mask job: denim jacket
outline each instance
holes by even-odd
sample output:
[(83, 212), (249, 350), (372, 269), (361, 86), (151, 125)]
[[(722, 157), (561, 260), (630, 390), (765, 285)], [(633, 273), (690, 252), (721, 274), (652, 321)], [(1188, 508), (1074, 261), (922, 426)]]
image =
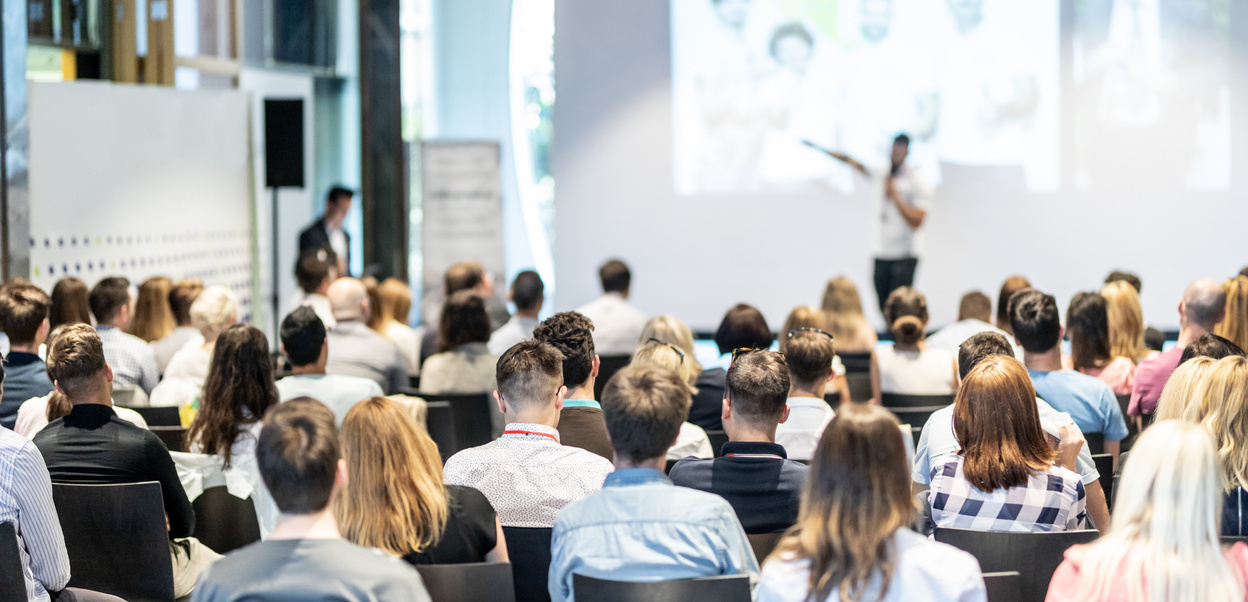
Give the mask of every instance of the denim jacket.
[(564, 602), (573, 599), (572, 585), (574, 573), (597, 578), (624, 581), (653, 581), (739, 574), (748, 574), (752, 585), (757, 583), (759, 567), (745, 533), (732, 507), (720, 496), (673, 485), (661, 471), (644, 468), (617, 470), (606, 477), (602, 490), (564, 508), (557, 517), (553, 530), (549, 588), (552, 602)]

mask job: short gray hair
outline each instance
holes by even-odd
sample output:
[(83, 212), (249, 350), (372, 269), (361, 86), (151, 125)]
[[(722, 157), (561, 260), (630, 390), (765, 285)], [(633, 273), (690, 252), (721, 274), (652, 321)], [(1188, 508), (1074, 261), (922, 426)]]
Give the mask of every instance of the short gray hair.
[(1183, 298), (1184, 316), (1188, 321), (1204, 327), (1209, 330), (1225, 316), (1226, 293), (1221, 283), (1211, 278), (1202, 278), (1190, 284), (1185, 291)]

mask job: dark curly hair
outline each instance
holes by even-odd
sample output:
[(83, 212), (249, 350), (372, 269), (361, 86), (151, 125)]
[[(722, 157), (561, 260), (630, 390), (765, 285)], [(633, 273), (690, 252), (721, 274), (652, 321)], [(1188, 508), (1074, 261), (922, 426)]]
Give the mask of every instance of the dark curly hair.
[(278, 403), (278, 394), (274, 383), (267, 339), (263, 332), (252, 326), (239, 324), (228, 327), (216, 341), (209, 370), (200, 399), (199, 409), (186, 435), (188, 447), (197, 442), (201, 453), (222, 456), (225, 469), (230, 466), (232, 447), (242, 432), (250, 425), (260, 422), (268, 409)]
[(533, 339), (552, 345), (563, 354), (563, 384), (570, 389), (578, 387), (587, 381), (592, 370), (595, 350), (592, 334), (594, 326), (589, 318), (577, 312), (561, 312), (540, 323), (533, 332)]

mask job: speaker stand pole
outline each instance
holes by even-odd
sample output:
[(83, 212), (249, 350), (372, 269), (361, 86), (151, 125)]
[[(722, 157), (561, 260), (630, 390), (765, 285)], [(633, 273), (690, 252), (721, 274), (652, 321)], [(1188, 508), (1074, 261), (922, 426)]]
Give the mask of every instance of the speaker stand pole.
[(272, 187), (271, 219), (271, 248), (272, 254), (271, 277), (271, 296), (273, 325), (272, 330), (275, 342), (280, 332), (280, 303), (279, 280), (279, 228), (278, 219), (279, 215), (278, 206), (278, 187)]

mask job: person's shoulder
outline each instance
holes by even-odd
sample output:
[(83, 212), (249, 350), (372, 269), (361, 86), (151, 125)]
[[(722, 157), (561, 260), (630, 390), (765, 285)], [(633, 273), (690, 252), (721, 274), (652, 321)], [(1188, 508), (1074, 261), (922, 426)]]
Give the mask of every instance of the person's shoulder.
[(0, 428), (0, 455), (10, 458), (32, 457), (41, 455), (33, 440), (22, 436), (6, 428)]
[(899, 528), (894, 535), (900, 564), (917, 565), (922, 570), (939, 573), (945, 576), (952, 576), (957, 573), (979, 576), (981, 572), (979, 564), (973, 555), (948, 544), (938, 542), (923, 536), (907, 528)]
[(339, 390), (375, 392), (375, 394), (368, 396), (381, 396), (383, 393), (377, 382), (371, 379), (357, 376), (342, 374), (325, 374), (323, 382)]
[(487, 508), (493, 513), (493, 506), (482, 492), (475, 488), (467, 486), (451, 485), (446, 485), (448, 497), (455, 504), (469, 510), (483, 509)]
[(715, 459), (702, 459), (694, 457), (689, 457), (677, 461), (668, 475), (670, 480), (677, 486), (698, 488), (697, 485), (710, 485), (701, 481), (713, 470)]
[(559, 459), (562, 463), (580, 466), (592, 471), (582, 475), (586, 478), (602, 476), (615, 470), (612, 462), (595, 453), (578, 447), (562, 445), (563, 454)]

